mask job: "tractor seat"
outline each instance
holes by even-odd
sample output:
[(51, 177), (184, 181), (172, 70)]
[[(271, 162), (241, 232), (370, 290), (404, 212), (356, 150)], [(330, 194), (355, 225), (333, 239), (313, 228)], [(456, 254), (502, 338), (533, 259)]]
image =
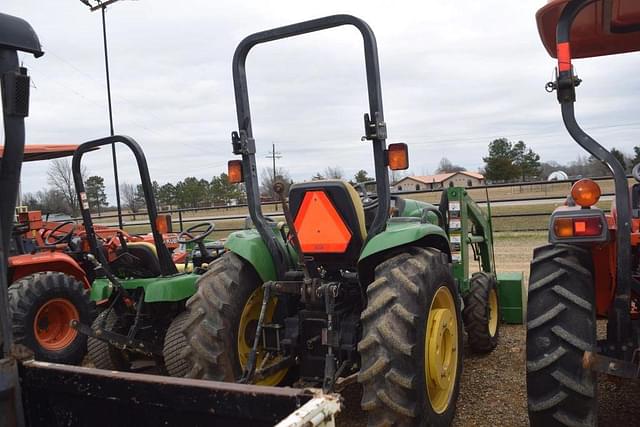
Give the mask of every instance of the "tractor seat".
[(140, 278), (146, 278), (157, 277), (161, 275), (161, 271), (160, 264), (155, 246), (148, 242), (127, 242), (128, 253), (133, 256), (126, 256), (123, 248), (118, 248), (118, 259), (111, 263), (112, 269), (120, 276)]
[(367, 234), (365, 226), (365, 215), (361, 199), (357, 192), (348, 182), (341, 180), (321, 180), (294, 184), (290, 187), (289, 200), (292, 217), (301, 245), (304, 255), (312, 257), (318, 264), (345, 267), (355, 266)]

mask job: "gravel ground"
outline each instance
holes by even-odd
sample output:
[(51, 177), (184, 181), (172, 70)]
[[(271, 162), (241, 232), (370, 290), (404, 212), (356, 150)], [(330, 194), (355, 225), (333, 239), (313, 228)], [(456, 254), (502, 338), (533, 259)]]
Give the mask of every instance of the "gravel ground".
[[(465, 344), (464, 368), (461, 381), (461, 387), (453, 426), (528, 426), (526, 395), (525, 354), (525, 328), (521, 325), (511, 325), (501, 324), (500, 339), (497, 349), (487, 355), (472, 355)], [(599, 425), (608, 427), (629, 426), (640, 426), (640, 381), (629, 381), (601, 375), (598, 388), (599, 398)], [(533, 248), (547, 242), (544, 233), (528, 233), (510, 234), (496, 234), (495, 252), (498, 271), (521, 271), (527, 274)], [(337, 426), (366, 426), (366, 414), (360, 410), (361, 388), (356, 384), (343, 391), (345, 407), (337, 420)], [(599, 321), (599, 334), (603, 332), (606, 322)]]
[[(453, 425), (457, 427), (468, 426), (488, 427), (499, 426), (528, 426), (525, 373), (525, 336), (524, 327), (517, 325), (503, 325), (500, 331), (500, 342), (495, 351), (488, 355), (472, 355), (465, 346), (464, 370), (462, 376), (460, 393)], [(628, 381), (602, 375), (599, 378), (599, 425), (608, 427), (631, 426), (640, 426), (640, 381)], [(355, 384), (344, 391), (345, 407), (337, 421), (337, 426), (366, 426), (366, 415), (360, 410), (361, 388)]]

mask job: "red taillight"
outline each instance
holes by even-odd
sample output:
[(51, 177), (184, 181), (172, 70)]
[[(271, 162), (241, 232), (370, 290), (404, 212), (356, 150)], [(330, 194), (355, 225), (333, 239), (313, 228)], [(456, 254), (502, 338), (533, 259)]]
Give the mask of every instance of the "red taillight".
[(601, 236), (603, 229), (603, 224), (600, 217), (575, 218), (565, 217), (560, 217), (554, 219), (554, 228), (556, 236), (561, 238), (582, 237), (588, 237)]
[(599, 236), (602, 232), (602, 224), (599, 217), (594, 217), (590, 218), (573, 218), (574, 232), (575, 236)]

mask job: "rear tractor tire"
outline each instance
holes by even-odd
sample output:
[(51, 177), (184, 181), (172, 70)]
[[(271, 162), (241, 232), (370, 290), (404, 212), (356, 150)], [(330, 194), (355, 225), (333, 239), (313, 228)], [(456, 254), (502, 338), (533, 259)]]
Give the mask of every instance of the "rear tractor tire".
[(488, 353), (495, 349), (498, 343), (500, 317), (499, 302), (496, 279), (493, 275), (483, 272), (479, 272), (472, 275), (469, 286), (470, 286), (468, 295), (464, 299), (465, 306), (463, 312), (464, 326), (468, 336), (468, 342), (471, 349), (477, 353)]
[(597, 374), (582, 365), (585, 352), (596, 352), (595, 288), (593, 279), (591, 255), (589, 251), (577, 246), (557, 244), (536, 248), (531, 265), (528, 296), (527, 331), (527, 391), (530, 426), (595, 426), (597, 422)]
[[(191, 378), (233, 382), (240, 378), (252, 346), (263, 298), (262, 282), (252, 266), (237, 255), (228, 251), (209, 265), (209, 270), (198, 279), (196, 293), (187, 302), (188, 317), (184, 331), (186, 342), (184, 354), (190, 370), (187, 376)], [(256, 382), (256, 384), (272, 386), (279, 385), (287, 376), (288, 370), (286, 368)], [(273, 318), (277, 303), (273, 298), (267, 308), (265, 323), (269, 323)], [(261, 351), (255, 365), (260, 365), (263, 356)]]
[(60, 272), (41, 272), (21, 278), (10, 286), (8, 292), (13, 334), (16, 343), (24, 345), (32, 350), (36, 360), (76, 365), (81, 363), (87, 351), (87, 337), (79, 333), (69, 325), (71, 320), (76, 320), (86, 324), (91, 323), (95, 317), (95, 306), (90, 300), (88, 290), (84, 288), (83, 283), (71, 276)]
[(368, 305), (361, 315), (363, 334), (358, 346), (362, 363), (358, 378), (363, 387), (362, 408), (367, 411), (369, 425), (449, 426), (454, 416), (463, 364), (462, 355), (462, 323), (459, 297), (446, 254), (433, 248), (411, 248), (379, 264), (375, 270), (375, 279), (367, 288)]

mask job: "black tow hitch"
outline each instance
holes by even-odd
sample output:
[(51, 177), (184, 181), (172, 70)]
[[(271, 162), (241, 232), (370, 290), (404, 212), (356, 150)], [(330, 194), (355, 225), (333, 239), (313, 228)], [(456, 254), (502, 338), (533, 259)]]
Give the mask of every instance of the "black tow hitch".
[(640, 350), (635, 350), (633, 356), (632, 361), (626, 361), (594, 353), (588, 351), (584, 353), (583, 360), (583, 366), (595, 372), (599, 372), (618, 377), (630, 379), (640, 379), (640, 366), (638, 362), (640, 354)]
[(162, 348), (156, 344), (145, 341), (132, 338), (100, 328), (94, 329), (87, 325), (81, 323), (75, 319), (70, 322), (70, 326), (78, 331), (78, 332), (93, 338), (106, 342), (111, 345), (122, 350), (126, 350), (142, 354), (150, 357), (157, 356), (162, 356)]

